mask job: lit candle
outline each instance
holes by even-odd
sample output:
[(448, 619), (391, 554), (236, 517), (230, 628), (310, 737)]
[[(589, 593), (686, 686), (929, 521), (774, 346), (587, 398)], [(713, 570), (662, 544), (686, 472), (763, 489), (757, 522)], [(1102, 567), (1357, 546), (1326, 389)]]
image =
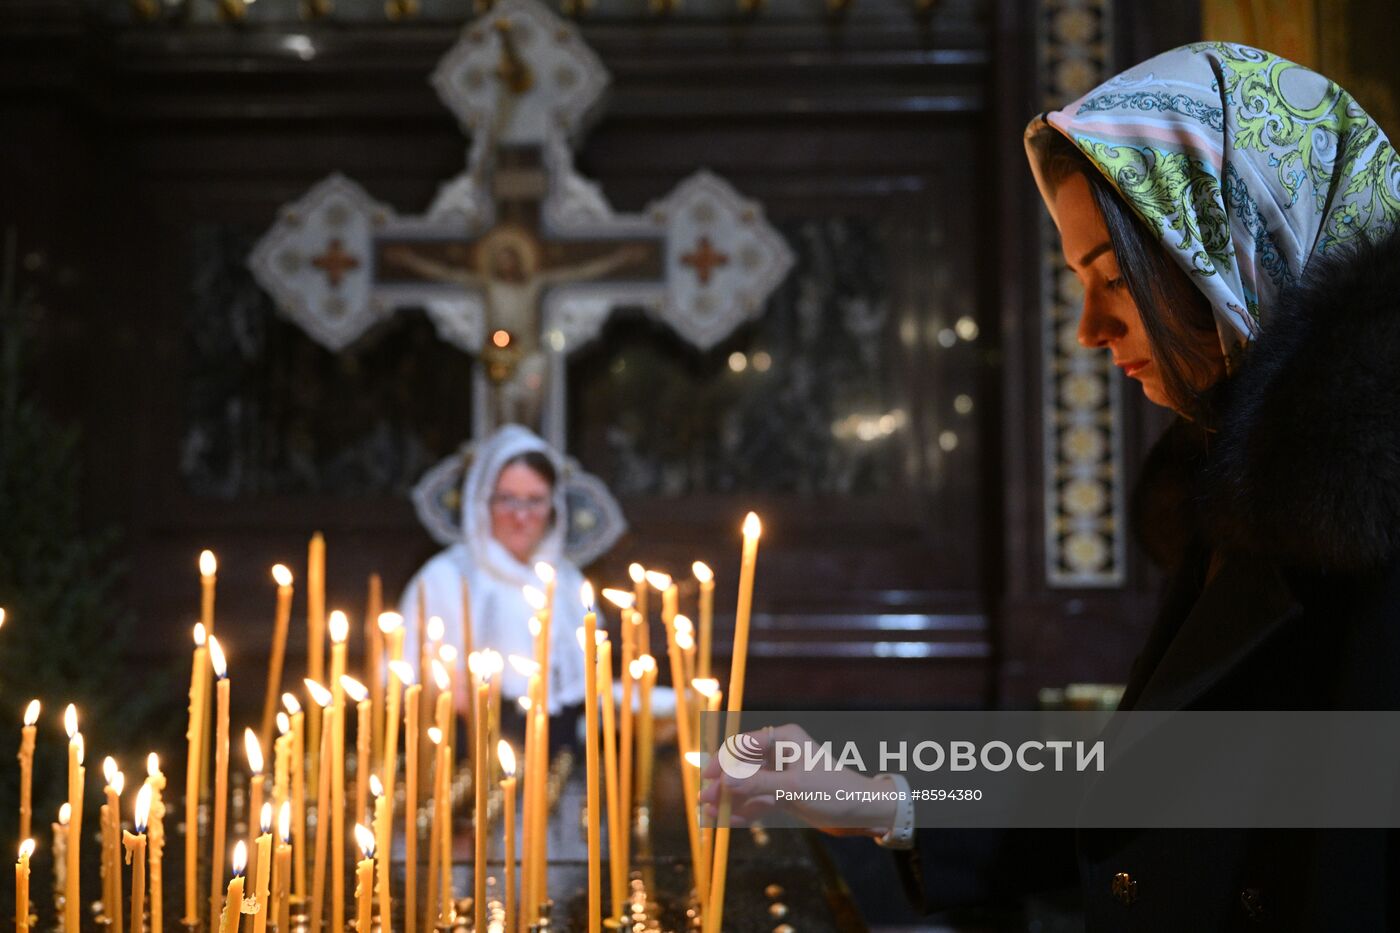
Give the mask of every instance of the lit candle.
[(629, 575), (634, 585), (635, 602), (634, 607), (638, 615), (639, 627), (636, 632), (640, 637), (634, 646), (638, 656), (650, 653), (648, 607), (648, 586), (645, 568), (640, 563), (632, 562), (628, 568)]
[(126, 851), (126, 860), (132, 867), (130, 930), (134, 933), (142, 933), (146, 892), (146, 876), (145, 872), (147, 840), (146, 834), (152, 800), (152, 785), (148, 782), (143, 785), (136, 798), (134, 818), (134, 833), (123, 833), (122, 845)]
[(681, 766), (683, 796), (686, 814), (686, 826), (692, 861), (692, 869), (697, 892), (704, 889), (704, 872), (701, 866), (701, 853), (696, 810), (698, 792), (691, 771), (684, 765), (683, 755), (691, 749), (691, 720), (687, 706), (683, 660), (673, 616), (672, 623), (666, 626), (668, 641), (668, 656), (675, 695), (675, 714), (679, 750), (682, 757)]
[[(686, 710), (690, 720), (690, 739), (693, 743), (699, 731), (698, 713), (700, 706), (690, 694), (692, 681), (695, 677), (695, 644), (693, 634), (693, 626), (689, 619), (682, 615), (676, 615), (674, 623), (675, 633), (674, 638), (680, 653), (682, 685), (677, 687), (678, 691), (686, 694)], [(691, 743), (690, 747), (681, 747), (679, 750), (682, 755), (688, 751), (696, 750), (696, 746)]]
[(535, 724), (534, 735), (535, 746), (532, 758), (540, 763), (534, 776), (535, 794), (533, 802), (534, 816), (533, 836), (531, 844), (532, 876), (532, 892), (527, 914), (524, 918), (526, 923), (532, 923), (540, 908), (548, 896), (548, 880), (546, 856), (546, 837), (548, 821), (547, 794), (549, 767), (547, 721), (546, 709), (537, 703), (530, 712)]
[(621, 822), (616, 840), (610, 840), (610, 846), (620, 850), (619, 859), (625, 875), (630, 864), (630, 845), (632, 809), (633, 722), (633, 693), (634, 680), (629, 671), (635, 652), (635, 626), (632, 621), (635, 594), (619, 589), (604, 589), (602, 595), (621, 610), (619, 629), (622, 650), (617, 672), (622, 684), (622, 704), (618, 729), (619, 811)]
[(114, 758), (108, 755), (103, 764), (105, 781), (104, 792), (106, 802), (101, 809), (101, 828), (103, 844), (102, 871), (104, 890), (104, 906), (114, 933), (121, 933), (123, 923), (121, 906), (123, 898), (122, 892), (120, 806), (120, 796), (124, 786), (124, 776), (119, 769)]
[(248, 816), (250, 847), (250, 860), (247, 873), (254, 877), (254, 889), (256, 894), (256, 882), (260, 866), (261, 852), (255, 844), (259, 824), (257, 821), (262, 811), (265, 797), (265, 777), (263, 773), (265, 762), (261, 745), (257, 735), (251, 728), (245, 728), (244, 747), (250, 775), (247, 812)]
[[(329, 723), (333, 730), (330, 765), (332, 766), (330, 819), (331, 825), (331, 902), (332, 932), (341, 933), (345, 925), (345, 859), (346, 851), (345, 828), (345, 699), (343, 679), (346, 671), (349, 623), (346, 614), (341, 609), (330, 612), (328, 627), (331, 640), (331, 661), (330, 665), (333, 714)], [(318, 810), (318, 821), (322, 818)]]
[(271, 908), (270, 898), (270, 880), (272, 856), (271, 828), (272, 820), (272, 804), (265, 803), (258, 809), (260, 833), (256, 840), (257, 860), (254, 889), (257, 908), (254, 920), (254, 933), (265, 933)]
[(585, 609), (583, 637), (585, 684), (586, 786), (588, 865), (588, 931), (601, 930), (601, 803), (599, 789), (598, 732), (598, 670), (596, 633), (597, 621), (593, 603), (593, 591), (591, 585), (585, 581), (579, 594)]
[(166, 778), (160, 769), (158, 756), (153, 752), (148, 755), (146, 786), (150, 787), (152, 795), (149, 812), (148, 833), (148, 852), (150, 905), (150, 933), (163, 933), (163, 852), (165, 841), (163, 791), (166, 785)]
[(194, 629), (194, 652), (189, 694), (189, 717), (187, 731), (187, 766), (185, 800), (185, 821), (184, 884), (185, 906), (184, 923), (191, 928), (197, 924), (196, 908), (197, 888), (196, 874), (199, 850), (198, 808), (200, 791), (203, 739), (207, 707), (208, 650), (206, 646), (206, 630), (204, 624), (195, 624)]
[[(308, 546), (307, 575), (307, 676), (320, 684), (325, 681), (324, 666), (326, 618), (325, 607), (325, 572), (326, 546), (324, 536), (318, 531), (311, 538)], [(308, 746), (314, 750), (320, 748), (320, 735), (321, 717), (313, 717), (309, 724)], [(319, 754), (313, 754), (310, 760), (311, 769), (309, 778), (313, 785), (319, 786), (318, 780)]]
[(234, 849), (232, 862), (233, 876), (227, 888), (219, 929), (220, 933), (238, 933), (239, 924), (244, 892), (244, 873), (247, 857), (247, 848), (245, 840), (239, 840)]
[(317, 820), (313, 864), (313, 880), (311, 900), (310, 927), (311, 933), (321, 933), (324, 914), (327, 839), (330, 824), (329, 813), (331, 805), (331, 772), (330, 761), (333, 725), (330, 721), (335, 715), (330, 692), (316, 681), (307, 678), (304, 682), (311, 698), (320, 709), (320, 716), (312, 720), (318, 722), (321, 738), (319, 754), (317, 804), (316, 810)]
[[(384, 685), (382, 675), (385, 643), (382, 630), (377, 626), (382, 609), (382, 581), (377, 573), (371, 573), (368, 580), (367, 610), (364, 621), (365, 648), (362, 681), (368, 684), (373, 713), (371, 724), (371, 754), (376, 762), (382, 754), (383, 740)], [(372, 769), (367, 763), (362, 765), (367, 771)]]
[(598, 630), (599, 687), (602, 698), (604, 767), (609, 824), (609, 865), (611, 918), (621, 918), (625, 912), (626, 880), (626, 865), (620, 840), (622, 829), (620, 806), (615, 706), (612, 682), (612, 653), (611, 644), (604, 631)]
[(692, 572), (699, 583), (698, 676), (702, 678), (709, 678), (711, 674), (711, 662), (713, 615), (714, 573), (705, 562), (697, 561), (692, 564)]
[(281, 684), (293, 594), (293, 575), (285, 565), (277, 564), (270, 570), (277, 587), (274, 635), (270, 657), (261, 725), (259, 736), (261, 744), (265, 748), (271, 740), (271, 735), (276, 709), (276, 703)]
[[(749, 512), (743, 526), (743, 547), (728, 695), (727, 719), (725, 734), (737, 730), (742, 706), (748, 640), (758, 543), (762, 526), (756, 514)], [(714, 862), (711, 875), (709, 905), (704, 920), (704, 933), (719, 933), (722, 923), (727, 865), (731, 800), (727, 789), (722, 786), (714, 839)]]
[[(215, 793), (214, 800), (214, 844), (211, 861), (211, 902), (210, 929), (219, 921), (218, 889), (223, 876), (227, 815), (229, 748), (229, 708), (230, 686), (225, 656), (218, 639), (211, 635), (209, 639), (209, 656), (216, 681)], [(246, 866), (246, 845), (243, 862)], [(242, 883), (240, 877), (239, 884), (241, 891)]]
[(430, 837), (429, 911), (438, 915), (440, 925), (445, 922), (449, 913), (450, 892), (446, 889), (450, 886), (451, 819), (450, 791), (452, 758), (452, 693), (449, 670), (438, 658), (430, 660), (430, 668), (437, 692), (434, 722), (439, 736), (434, 771), (435, 816)]
[[(469, 584), (466, 576), (462, 575), (460, 580), (461, 624), (462, 640), (463, 666), (466, 660), (475, 649)], [(474, 715), (471, 706), (473, 701), (472, 692), (468, 689), (467, 694), (468, 700), (467, 721), (474, 721)], [(464, 666), (462, 673), (466, 683), (470, 681)]]
[(438, 726), (430, 726), (427, 730), (429, 745), (433, 751), (432, 786), (432, 816), (428, 849), (427, 916), (425, 922), (426, 926), (442, 925), (442, 897), (440, 890), (442, 880), (439, 865), (442, 853), (441, 841), (446, 821), (450, 816), (445, 816), (443, 812), (447, 809), (443, 788), (446, 750), (445, 735)]
[(639, 806), (649, 800), (649, 789), (653, 763), (654, 727), (651, 702), (652, 690), (656, 678), (657, 666), (652, 656), (644, 654), (632, 662), (631, 674), (638, 684), (640, 698), (637, 724), (636, 781), (635, 793)]
[[(388, 796), (392, 797), (396, 780), (398, 757), (399, 720), (404, 683), (402, 654), (403, 634), (403, 622), (401, 614), (389, 612), (380, 614), (378, 626), (383, 635), (390, 658), (388, 666), (389, 678), (383, 734), (381, 773), (386, 784)], [(409, 682), (412, 681), (412, 667), (408, 665)]]
[(15, 916), (17, 933), (29, 933), (29, 895), (30, 859), (35, 849), (34, 839), (27, 838), (19, 845), (15, 876), (16, 889), (15, 898)]
[(487, 738), (490, 697), (490, 680), (493, 666), (490, 659), (480, 653), (469, 658), (470, 671), (477, 679), (475, 686), (475, 717), (473, 727), (474, 752), (472, 758), (474, 773), (473, 777), (475, 803), (473, 828), (474, 840), (474, 896), (473, 900), (475, 929), (485, 930), (487, 842), (489, 823), (487, 808)]
[(382, 853), (377, 862), (376, 875), (380, 913), (380, 933), (392, 933), (392, 904), (389, 867), (390, 842), (392, 827), (392, 815), (391, 804), (385, 795), (385, 788), (376, 774), (369, 777), (369, 787), (373, 800), (373, 810), (372, 829), (375, 835), (376, 852)]
[(516, 866), (515, 861), (515, 792), (516, 788), (515, 771), (515, 755), (509, 743), (503, 739), (498, 742), (498, 755), (502, 772), (501, 789), (503, 808), (504, 850), (504, 885), (502, 902), (503, 910), (501, 929), (508, 932), (511, 928), (510, 915), (515, 895)]
[(300, 703), (292, 693), (283, 693), (282, 700), (291, 722), (291, 761), (290, 766), (293, 845), (295, 851), (293, 891), (297, 898), (306, 897), (306, 777), (305, 769), (306, 747), (305, 715)]
[[(539, 767), (535, 749), (535, 718), (532, 711), (532, 699), (537, 694), (539, 674), (538, 665), (528, 659), (513, 655), (508, 658), (513, 668), (528, 679), (527, 694), (517, 700), (526, 717), (524, 756), (524, 781), (522, 792), (521, 863), (517, 925), (523, 929), (528, 922), (529, 900), (533, 880), (531, 846), (533, 832), (534, 804), (532, 796), (533, 788), (533, 776)], [(507, 910), (516, 907), (507, 900)], [(510, 933), (509, 925), (503, 928)]]
[(278, 735), (274, 742), (273, 786), (272, 801), (275, 814), (279, 813), (283, 803), (290, 800), (290, 759), (292, 739), (290, 716), (283, 710), (278, 710), (275, 719)]
[(355, 895), (357, 907), (356, 922), (356, 930), (365, 933), (370, 930), (373, 897), (375, 841), (373, 832), (362, 824), (357, 822), (354, 828), (355, 837), (363, 856), (357, 866)]
[(217, 577), (217, 560), (212, 551), (206, 549), (201, 552), (198, 559), (201, 578), (201, 611), (200, 620), (208, 633), (212, 635), (214, 631), (214, 620), (215, 592)]
[(272, 901), (278, 932), (285, 933), (290, 930), (289, 918), (290, 891), (292, 883), (291, 853), (292, 845), (291, 805), (289, 801), (283, 801), (278, 812), (278, 839), (274, 859), (274, 877)]
[(32, 819), (31, 796), (33, 756), (34, 752), (37, 720), (40, 712), (40, 701), (35, 699), (30, 701), (24, 714), (19, 753), (20, 771), (19, 836), (23, 839), (29, 839)]
[(67, 872), (67, 840), (72, 806), (65, 801), (59, 808), (57, 821), (51, 824), (53, 842), (52, 857), (54, 880), (54, 894), (66, 896)]
[(368, 801), (371, 746), (372, 734), (372, 705), (367, 688), (358, 680), (347, 675), (342, 678), (342, 686), (344, 691), (356, 705), (357, 717), (356, 750), (357, 759), (355, 785), (355, 814), (357, 821), (364, 818)]
[(405, 783), (406, 808), (405, 819), (405, 933), (415, 933), (417, 923), (416, 890), (418, 829), (417, 825), (419, 708), (422, 685), (414, 682), (411, 666), (398, 660), (400, 679), (406, 684), (404, 725), (406, 778)]

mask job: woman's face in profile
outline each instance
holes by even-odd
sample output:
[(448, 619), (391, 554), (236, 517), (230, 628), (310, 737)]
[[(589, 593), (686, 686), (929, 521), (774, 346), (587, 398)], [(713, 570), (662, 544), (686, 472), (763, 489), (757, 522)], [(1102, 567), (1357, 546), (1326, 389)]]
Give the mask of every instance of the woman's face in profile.
[(553, 491), (549, 482), (532, 468), (522, 463), (513, 463), (505, 467), (498, 476), (495, 488), (490, 500), (492, 536), (519, 561), (528, 565), (549, 528)]

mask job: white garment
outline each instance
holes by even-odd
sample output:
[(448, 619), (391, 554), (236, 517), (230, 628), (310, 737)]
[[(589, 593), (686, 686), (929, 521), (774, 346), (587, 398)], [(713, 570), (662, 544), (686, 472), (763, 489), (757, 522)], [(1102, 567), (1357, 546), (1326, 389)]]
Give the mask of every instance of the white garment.
[[(505, 425), (477, 448), (461, 490), (463, 540), (434, 555), (410, 580), (399, 602), (405, 622), (404, 658), (415, 664), (418, 656), (418, 588), (421, 580), (425, 595), (427, 617), (440, 616), (445, 624), (445, 642), (464, 652), (462, 601), (462, 579), (466, 579), (469, 595), (474, 650), (494, 649), (506, 658), (513, 653), (534, 660), (533, 640), (528, 631), (533, 611), (522, 594), (525, 584), (545, 590), (533, 567), (539, 560), (553, 565), (558, 578), (551, 630), (549, 708), (555, 714), (563, 707), (584, 702), (583, 656), (575, 633), (585, 619), (579, 593), (583, 580), (580, 571), (563, 557), (564, 534), (567, 523), (566, 500), (562, 484), (563, 466), (560, 456), (540, 438), (520, 425)], [(491, 534), (490, 500), (503, 464), (529, 450), (545, 454), (555, 466), (557, 478), (554, 488), (555, 519), (528, 566), (517, 560)], [(528, 680), (506, 664), (501, 686), (502, 694), (512, 700), (527, 693)]]

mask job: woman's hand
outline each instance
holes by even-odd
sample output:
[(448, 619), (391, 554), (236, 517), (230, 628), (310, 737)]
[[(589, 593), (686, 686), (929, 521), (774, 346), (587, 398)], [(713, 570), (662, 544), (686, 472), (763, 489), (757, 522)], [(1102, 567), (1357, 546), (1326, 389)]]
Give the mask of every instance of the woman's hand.
[[(814, 740), (798, 725), (788, 724), (747, 734), (757, 742), (763, 756), (763, 763), (758, 772), (746, 778), (736, 779), (724, 774), (716, 756), (711, 755), (702, 772), (702, 787), (699, 797), (704, 820), (713, 825), (717, 818), (722, 789), (728, 787), (731, 806), (730, 827), (746, 826), (776, 811), (793, 814), (807, 823), (832, 835), (857, 835), (880, 836), (892, 827), (897, 803), (891, 799), (859, 799), (863, 792), (876, 793), (894, 791), (894, 783), (886, 778), (869, 776), (853, 770), (807, 770), (794, 766), (776, 769), (772, 748), (780, 741), (796, 743), (803, 747)], [(796, 796), (778, 800), (779, 790)]]

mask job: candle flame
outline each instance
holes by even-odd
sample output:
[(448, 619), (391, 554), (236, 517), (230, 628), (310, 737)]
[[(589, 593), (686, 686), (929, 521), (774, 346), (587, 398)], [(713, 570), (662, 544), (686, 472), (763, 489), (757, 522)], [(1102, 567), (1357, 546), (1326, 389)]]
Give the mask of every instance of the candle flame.
[(646, 673), (656, 670), (656, 666), (654, 658), (650, 655), (643, 655), (629, 662), (629, 672), (634, 679), (641, 680)]
[(66, 733), (71, 740), (76, 736), (78, 728), (77, 711), (75, 705), (70, 703), (65, 709), (64, 720)]
[(534, 570), (538, 578), (547, 585), (555, 581), (556, 577), (556, 572), (554, 567), (550, 564), (541, 560), (534, 565)]
[(368, 782), (370, 794), (375, 798), (383, 797), (384, 793), (384, 788), (382, 782), (377, 774), (371, 774)]
[(672, 579), (670, 575), (666, 573), (657, 571), (647, 571), (645, 574), (646, 581), (650, 586), (659, 591), (666, 591), (672, 584)]
[(290, 717), (283, 711), (277, 711), (275, 718), (279, 737), (287, 735), (291, 729), (291, 724)]
[(434, 745), (439, 745), (442, 741), (442, 732), (437, 726), (432, 726), (427, 729), (427, 736)]
[(58, 821), (60, 825), (67, 826), (71, 820), (71, 803), (65, 802), (60, 807), (58, 813)]
[(517, 698), (517, 702), (521, 709), (526, 712), (530, 711), (532, 703), (531, 698), (527, 696), (521, 696)]
[(332, 695), (323, 685), (309, 678), (305, 678), (304, 683), (312, 699), (317, 705), (323, 709), (329, 707), (332, 701)]
[(290, 587), (293, 582), (293, 576), (291, 570), (284, 565), (279, 563), (274, 565), (271, 570), (271, 574), (276, 584), (282, 588)]
[(694, 630), (694, 625), (688, 617), (682, 614), (677, 614), (672, 622), (677, 633), (685, 632), (693, 634)]
[(455, 646), (450, 644), (444, 644), (439, 647), (438, 656), (442, 663), (450, 668), (455, 664), (458, 658), (458, 652)]
[(583, 607), (586, 612), (593, 612), (595, 598), (594, 589), (590, 581), (585, 580), (580, 587), (580, 597)]
[(278, 818), (278, 836), (284, 844), (290, 842), (291, 834), (291, 808), (290, 801), (284, 801), (279, 809)]
[(692, 572), (696, 579), (702, 584), (708, 584), (713, 582), (714, 576), (712, 569), (705, 563), (701, 561), (695, 561), (692, 565)]
[(18, 851), (19, 859), (24, 860), (30, 858), (34, 853), (36, 845), (34, 839), (30, 838), (25, 840), (19, 845)]
[(402, 660), (391, 660), (388, 665), (391, 671), (401, 684), (407, 686), (416, 683), (416, 675), (413, 666)]
[(193, 639), (197, 648), (205, 646), (207, 639), (207, 634), (203, 623), (196, 623), (193, 628)]
[(531, 616), (527, 623), (528, 631), (532, 638), (538, 638), (542, 632), (543, 628), (541, 621), (537, 616)]
[[(450, 678), (446, 668), (439, 659), (435, 658), (431, 660), (431, 671), (436, 685), (439, 691), (444, 691), (448, 689), (450, 685)], [(472, 673), (477, 673), (474, 669)], [(472, 656), (476, 656), (475, 652)]]
[(341, 680), (341, 685), (346, 694), (357, 704), (365, 701), (368, 697), (368, 691), (364, 684), (349, 675), (342, 675)]
[(517, 673), (528, 678), (537, 675), (540, 669), (540, 665), (536, 661), (513, 654), (508, 657), (509, 664)]
[(714, 678), (696, 678), (692, 680), (692, 687), (702, 696), (708, 699), (718, 693), (720, 688), (719, 681)]
[(201, 552), (199, 556), (199, 570), (202, 577), (207, 578), (216, 576), (218, 563), (216, 558), (212, 551), (206, 549)]
[(686, 763), (693, 767), (698, 768), (702, 767), (704, 760), (704, 756), (699, 751), (689, 751), (684, 754), (684, 759)]
[(382, 612), (378, 617), (377, 623), (381, 632), (386, 635), (392, 634), (396, 630), (403, 626), (403, 618), (401, 614), (397, 612), (390, 611), (388, 612)]
[(435, 615), (428, 618), (427, 625), (427, 637), (430, 642), (441, 642), (445, 635), (445, 624), (441, 617)]
[(124, 773), (119, 770), (113, 776), (110, 785), (113, 791), (120, 797), (124, 789)]
[(6, 618), (6, 612), (4, 608), (0, 606), (0, 627), (2, 627)]
[(292, 693), (288, 692), (282, 694), (282, 700), (284, 707), (290, 715), (295, 715), (302, 712), (302, 705)]
[(137, 835), (145, 833), (148, 823), (152, 797), (152, 786), (148, 783), (143, 783), (136, 799), (134, 817), (135, 830)]
[(492, 649), (487, 649), (482, 652), (483, 661), (486, 664), (487, 676), (493, 676), (500, 673), (504, 670), (504, 660), (500, 653)]
[(499, 740), (497, 749), (501, 767), (503, 774), (507, 777), (514, 777), (516, 766), (516, 759), (513, 750), (508, 741), (503, 739)]
[(233, 853), (232, 862), (232, 873), (234, 877), (243, 875), (247, 862), (247, 846), (245, 841), (239, 840), (236, 845)]
[(615, 606), (621, 609), (629, 609), (633, 607), (635, 603), (635, 594), (624, 590), (613, 588), (604, 588), (601, 595)]
[(690, 652), (695, 648), (695, 644), (693, 636), (689, 631), (677, 631), (675, 636), (677, 647), (684, 652)]
[(644, 581), (646, 572), (644, 567), (639, 563), (634, 562), (629, 564), (628, 571), (630, 577), (634, 584), (639, 584)]
[(534, 586), (528, 585), (522, 586), (522, 594), (526, 602), (534, 611), (538, 612), (542, 611), (546, 608), (547, 602), (546, 598), (543, 592)]
[(271, 802), (264, 802), (260, 811), (259, 824), (261, 832), (263, 835), (270, 834), (273, 821), (273, 808)]
[(746, 516), (742, 528), (743, 536), (747, 539), (756, 539), (761, 535), (762, 525), (760, 520), (756, 513), (750, 512)]
[(25, 727), (34, 726), (37, 722), (41, 707), (39, 699), (34, 699), (27, 705), (23, 720)]
[(103, 761), (102, 768), (105, 781), (108, 786), (112, 786), (119, 771), (119, 767), (117, 761), (111, 756), (106, 756)]
[(343, 644), (348, 640), (349, 622), (345, 612), (337, 609), (331, 612), (328, 619), (328, 631), (333, 644)]
[(72, 738), (71, 743), (76, 750), (76, 758), (77, 764), (81, 766), (84, 762), (85, 756), (85, 741), (81, 733), (77, 733)]
[(148, 776), (153, 778), (160, 775), (159, 760), (157, 753), (153, 752), (148, 754), (147, 763), (147, 770)]
[(361, 823), (356, 823), (354, 831), (355, 837), (365, 859), (373, 859), (375, 854), (375, 840), (373, 832)]
[(259, 775), (263, 771), (264, 763), (264, 754), (257, 734), (250, 728), (245, 728), (244, 741), (246, 755), (250, 770), (253, 775)]
[(225, 655), (218, 639), (211, 635), (208, 640), (209, 656), (216, 678), (223, 681), (227, 676), (227, 668)]

